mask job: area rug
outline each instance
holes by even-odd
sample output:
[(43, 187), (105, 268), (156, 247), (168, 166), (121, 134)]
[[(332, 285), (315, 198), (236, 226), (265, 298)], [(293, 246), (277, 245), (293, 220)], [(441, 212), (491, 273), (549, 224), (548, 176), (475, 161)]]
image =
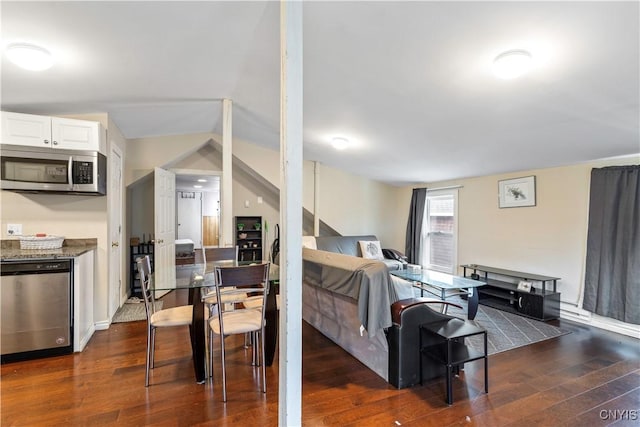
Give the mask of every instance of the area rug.
[[(564, 335), (570, 332), (541, 321), (536, 320), (483, 305), (479, 305), (478, 312), (474, 320), (476, 324), (487, 330), (487, 343), (489, 355), (502, 352)], [(467, 302), (461, 299), (452, 299), (451, 301), (463, 306), (463, 311), (451, 306), (448, 311), (449, 315), (466, 318), (467, 308)], [(483, 350), (483, 341), (482, 336), (476, 336), (465, 339), (470, 346), (479, 350)]]
[[(143, 302), (137, 303), (126, 303), (120, 308), (118, 310), (114, 316), (112, 323), (120, 323), (136, 321), (146, 320), (145, 306)], [(163, 305), (163, 301), (155, 301), (155, 307), (156, 311), (162, 309)]]

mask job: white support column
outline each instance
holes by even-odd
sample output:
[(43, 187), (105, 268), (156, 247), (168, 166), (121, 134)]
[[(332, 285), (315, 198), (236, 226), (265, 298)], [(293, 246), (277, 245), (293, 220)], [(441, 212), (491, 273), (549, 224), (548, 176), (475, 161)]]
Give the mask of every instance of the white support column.
[(314, 161), (314, 236), (319, 236), (320, 220), (320, 164), (318, 161)]
[(279, 317), (279, 426), (301, 426), (302, 352), (302, 294), (301, 290), (302, 272), (302, 175), (303, 90), (302, 1), (285, 1), (280, 2), (281, 78), (280, 171), (280, 220), (282, 227), (280, 266), (280, 289), (281, 303)]
[(221, 200), (221, 213), (220, 237), (219, 246), (224, 247), (230, 246), (234, 244), (233, 233), (233, 198), (232, 189), (233, 185), (232, 172), (232, 101), (229, 99), (223, 99), (222, 103), (223, 109), (222, 138), (222, 177)]

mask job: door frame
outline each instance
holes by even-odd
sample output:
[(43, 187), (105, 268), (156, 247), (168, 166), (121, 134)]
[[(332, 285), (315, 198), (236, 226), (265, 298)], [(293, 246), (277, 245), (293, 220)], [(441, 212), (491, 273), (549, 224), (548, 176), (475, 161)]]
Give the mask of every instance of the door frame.
[[(109, 167), (109, 185), (114, 178), (111, 173), (111, 166), (116, 156), (120, 159), (120, 183), (119, 200), (115, 202), (113, 192), (108, 192), (108, 262), (110, 267), (112, 260), (112, 252), (111, 248), (113, 243), (117, 243), (120, 269), (119, 270), (119, 277), (115, 278), (111, 268), (108, 269), (108, 287), (107, 310), (109, 319), (112, 319), (119, 307), (125, 302), (127, 297), (126, 286), (126, 280), (123, 276), (126, 271), (126, 251), (123, 251), (124, 245), (123, 241), (124, 237), (123, 229), (125, 208), (124, 203), (124, 196), (125, 190), (123, 177), (124, 159), (122, 150), (116, 144), (110, 144)], [(114, 218), (118, 220), (120, 229), (118, 233), (118, 240), (112, 243), (113, 227), (113, 222)], [(114, 301), (114, 296), (117, 290), (118, 300)]]
[[(223, 176), (222, 171), (217, 171), (194, 169), (188, 169), (170, 168), (169, 171), (173, 172), (176, 176), (183, 175), (197, 175), (201, 176), (218, 177), (220, 181), (220, 201), (219, 205), (220, 225), (222, 222), (222, 208), (221, 206), (222, 200), (221, 196), (222, 192), (222, 188)], [(219, 226), (218, 229), (218, 245), (221, 245), (222, 239), (221, 232), (223, 227)], [(203, 250), (205, 246), (204, 241), (204, 235), (202, 240), (202, 244)], [(177, 220), (178, 222), (177, 213), (177, 209), (176, 212), (176, 230), (177, 228)]]

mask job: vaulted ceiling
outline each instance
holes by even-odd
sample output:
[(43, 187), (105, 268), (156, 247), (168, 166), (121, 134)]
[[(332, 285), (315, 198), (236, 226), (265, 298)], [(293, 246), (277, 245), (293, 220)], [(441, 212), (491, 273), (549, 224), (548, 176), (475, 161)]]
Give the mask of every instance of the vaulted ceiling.
[[(640, 152), (639, 93), (640, 34), (638, 2), (304, 2), (304, 158), (392, 184), (418, 183), (562, 165)], [(276, 149), (279, 143), (279, 2), (45, 2), (1, 1), (2, 47), (14, 42), (32, 42), (47, 48), (55, 55), (55, 66), (43, 72), (24, 71), (2, 58), (1, 99), (2, 110), (41, 114), (108, 112), (127, 138), (221, 131), (221, 99), (230, 98), (234, 101), (233, 136)], [(500, 80), (490, 73), (495, 56), (510, 49), (527, 49), (534, 59), (531, 71), (520, 79)], [(344, 136), (353, 143), (347, 150), (335, 151), (328, 143), (333, 136)]]

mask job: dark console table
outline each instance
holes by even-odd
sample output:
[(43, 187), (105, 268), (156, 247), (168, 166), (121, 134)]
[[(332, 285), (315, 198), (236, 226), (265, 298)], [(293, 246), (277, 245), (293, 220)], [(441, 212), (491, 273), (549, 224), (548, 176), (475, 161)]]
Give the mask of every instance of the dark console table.
[[(544, 321), (559, 318), (560, 294), (557, 290), (557, 282), (561, 278), (540, 275), (531, 273), (510, 270), (475, 264), (461, 265), (465, 277), (486, 282), (485, 286), (478, 288), (480, 304)], [(519, 288), (518, 285), (521, 281), (531, 283), (530, 290)]]

